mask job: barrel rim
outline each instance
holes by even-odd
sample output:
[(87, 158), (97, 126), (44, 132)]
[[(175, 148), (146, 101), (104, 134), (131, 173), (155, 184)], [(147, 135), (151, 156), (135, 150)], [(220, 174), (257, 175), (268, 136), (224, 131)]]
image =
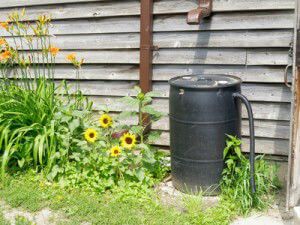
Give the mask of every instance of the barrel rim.
[[(194, 89), (201, 90), (217, 89), (221, 89), (238, 85), (242, 83), (242, 81), (239, 77), (231, 75), (221, 74), (191, 74), (187, 75), (184, 75), (178, 76), (171, 78), (168, 82), (170, 86), (172, 86), (180, 88)], [(220, 76), (232, 78), (236, 80), (237, 82), (232, 83), (221, 86), (206, 86), (200, 87), (185, 85), (179, 85), (174, 83), (175, 80), (183, 77), (190, 76), (200, 76), (198, 75), (215, 76)]]

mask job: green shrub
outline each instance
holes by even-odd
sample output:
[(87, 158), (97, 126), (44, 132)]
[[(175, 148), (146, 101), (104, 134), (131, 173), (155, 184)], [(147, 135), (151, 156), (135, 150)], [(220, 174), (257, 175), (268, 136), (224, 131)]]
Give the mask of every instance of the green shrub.
[[(132, 106), (140, 106), (138, 112), (124, 112), (120, 115), (113, 117), (106, 112), (102, 112), (100, 118), (96, 121), (87, 121), (82, 126), (78, 123), (74, 130), (79, 129), (76, 135), (71, 135), (68, 139), (71, 151), (60, 152), (60, 161), (53, 167), (52, 171), (48, 176), (49, 179), (57, 179), (61, 185), (89, 189), (93, 189), (100, 192), (110, 189), (117, 185), (120, 186), (128, 185), (128, 183), (140, 183), (149, 187), (164, 177), (168, 169), (164, 154), (160, 151), (149, 144), (149, 142), (160, 136), (158, 132), (151, 132), (145, 135), (144, 131), (153, 120), (152, 118), (159, 119), (161, 114), (152, 109), (148, 104), (151, 99), (151, 93), (147, 93), (141, 98), (141, 93), (140, 89), (136, 87), (137, 93), (136, 97), (126, 97), (123, 101), (130, 101)], [(149, 116), (146, 123), (135, 124), (131, 125), (124, 123), (124, 118), (128, 117), (132, 119), (137, 118), (144, 119), (142, 115), (146, 111), (146, 107)]]

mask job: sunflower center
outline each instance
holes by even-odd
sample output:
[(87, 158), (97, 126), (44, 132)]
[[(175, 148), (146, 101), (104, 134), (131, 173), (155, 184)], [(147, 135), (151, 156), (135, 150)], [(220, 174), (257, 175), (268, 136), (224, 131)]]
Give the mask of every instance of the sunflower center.
[(106, 118), (104, 118), (103, 121), (104, 124), (108, 124), (108, 119)]
[(118, 154), (120, 152), (117, 150), (118, 149), (114, 150), (114, 154)]
[(128, 137), (126, 137), (125, 141), (128, 145), (132, 144), (132, 140), (133, 142), (132, 138)]
[(95, 134), (94, 133), (90, 133), (89, 136), (90, 138), (94, 138), (95, 136)]

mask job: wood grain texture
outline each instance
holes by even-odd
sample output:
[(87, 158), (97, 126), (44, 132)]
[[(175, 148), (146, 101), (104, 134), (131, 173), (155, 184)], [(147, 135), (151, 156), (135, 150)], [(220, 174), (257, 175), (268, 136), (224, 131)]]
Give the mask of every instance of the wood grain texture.
[[(204, 74), (222, 74), (233, 75), (241, 78), (244, 82), (251, 83), (284, 83), (283, 73), (284, 75), (284, 66), (250, 66), (246, 67), (242, 66), (214, 65), (154, 65), (153, 74), (153, 81), (167, 81), (174, 77), (183, 75)], [(81, 70), (80, 79), (85, 80), (129, 80), (137, 81), (139, 77), (138, 65), (122, 65), (118, 64), (112, 65), (88, 65), (84, 64)], [(74, 68), (70, 65), (57, 65), (56, 68), (55, 79), (74, 79)], [(289, 71), (289, 81), (291, 78), (291, 74)]]
[[(255, 136), (257, 137), (272, 138), (285, 139), (289, 139), (289, 122), (285, 121), (273, 121), (255, 120), (254, 122)], [(153, 129), (158, 130), (168, 131), (169, 129), (169, 119), (168, 117), (164, 117), (159, 121), (154, 123), (152, 127)], [(245, 136), (249, 136), (249, 123), (247, 120), (243, 120), (242, 123), (242, 135)]]
[[(266, 31), (222, 31), (178, 32), (171, 32), (173, 33), (164, 32), (154, 33), (154, 45), (160, 48), (200, 48), (198, 47), (211, 48), (221, 47), (232, 48), (269, 48), (273, 47), (282, 48), (288, 48), (292, 42), (293, 34), (290, 30), (284, 30), (280, 31), (276, 30), (270, 30)], [(52, 43), (64, 50), (89, 50), (100, 49), (98, 50), (107, 49), (139, 49), (140, 41), (140, 37), (139, 33), (124, 33), (120, 34), (86, 34), (67, 36), (69, 35), (58, 35), (51, 38)], [(10, 45), (14, 43), (13, 38), (7, 37), (6, 39)], [(28, 45), (26, 45), (26, 41), (23, 40), (23, 49), (28, 49)], [(20, 47), (21, 47), (19, 38), (15, 40)], [(34, 38), (33, 44), (35, 47), (37, 42)]]
[[(290, 102), (291, 93), (289, 88), (284, 85), (274, 84), (252, 84), (244, 83), (242, 86), (242, 91), (245, 96), (251, 101), (272, 102)], [(135, 90), (134, 92), (133, 87), (139, 83), (132, 81), (80, 81), (80, 87), (84, 94), (88, 95), (97, 96), (122, 96), (135, 95)], [(157, 97), (162, 98), (168, 98), (169, 94), (169, 85), (165, 82), (153, 82), (153, 89)], [(75, 81), (71, 81), (69, 85), (74, 86)]]
[[(263, 102), (251, 102), (252, 107), (255, 119), (272, 120), (280, 120), (289, 121), (290, 117), (290, 103), (277, 103), (273, 102), (269, 103)], [(107, 109), (113, 112), (118, 112), (132, 110), (136, 110), (138, 108), (132, 109), (132, 107), (125, 104), (122, 101), (120, 97), (93, 96), (90, 96), (94, 103), (94, 110), (103, 110)], [(168, 114), (169, 110), (169, 103), (168, 99), (163, 99), (155, 98), (152, 103), (153, 107), (157, 110), (166, 114)], [(243, 118), (248, 118), (248, 114), (243, 104), (242, 106), (242, 114)]]
[[(266, 84), (250, 84), (244, 83), (242, 86), (242, 92), (246, 95), (249, 100), (254, 101), (263, 101), (284, 102), (290, 102), (291, 96), (291, 90), (284, 85)], [(169, 85), (163, 82), (154, 82), (153, 89), (153, 90), (158, 92), (159, 94), (160, 92), (160, 97), (168, 97), (169, 95)]]
[(154, 31), (184, 31), (207, 30), (228, 30), (261, 29), (276, 29), (293, 28), (293, 12), (289, 11), (271, 12), (259, 12), (239, 13), (218, 13), (207, 19), (205, 19), (198, 25), (188, 25), (185, 21), (186, 15), (160, 16), (154, 21)]
[[(28, 6), (43, 5), (47, 5), (58, 4), (58, 1), (52, 0), (8, 0), (10, 1), (5, 0), (1, 0), (0, 3), (1, 8), (10, 7), (19, 7)], [(77, 2), (82, 3), (95, 2), (100, 1), (98, 2), (109, 1), (107, 0), (60, 0), (59, 3), (72, 3)]]
[[(182, 31), (227, 30), (272, 29), (291, 29), (293, 26), (293, 11), (279, 11), (277, 12), (269, 12), (221, 13), (214, 14), (213, 16), (208, 19), (203, 20), (200, 25), (188, 25), (186, 22), (186, 15), (177, 15), (157, 16), (154, 20), (154, 32), (175, 31)], [(85, 19), (68, 20), (52, 21), (53, 25), (50, 29), (50, 32), (55, 35), (70, 34), (89, 34), (112, 33), (122, 33), (139, 32), (139, 16), (131, 16), (129, 17), (110, 17), (98, 19), (97, 18)], [(0, 35), (2, 36), (9, 35), (1, 28)]]
[[(153, 52), (153, 64), (181, 64), (185, 65), (188, 64), (195, 65), (199, 64), (216, 65), (282, 65), (286, 65), (290, 63), (291, 59), (288, 54), (288, 50), (266, 49), (255, 49), (251, 50), (243, 49), (219, 48), (202, 48), (200, 49), (196, 48), (194, 49), (162, 49)], [(119, 49), (117, 50), (99, 50), (95, 51), (91, 50), (77, 50), (76, 54), (78, 58), (83, 58), (85, 63), (90, 64), (139, 64), (139, 50), (129, 49)], [(55, 62), (59, 64), (63, 64), (67, 63), (66, 56), (75, 51), (67, 50), (60, 52), (57, 56)], [(22, 54), (26, 55), (26, 51)]]
[[(0, 0), (0, 16), (1, 20), (9, 13), (12, 7), (37, 6), (39, 7), (28, 7), (27, 10), (28, 19), (34, 19), (39, 14), (46, 14), (51, 15), (53, 19), (84, 18), (107, 17), (119, 16), (140, 15), (140, 2), (136, 0), (119, 1), (91, 0), (62, 0), (58, 2), (56, 1), (33, 0), (29, 1), (21, 0), (22, 1), (14, 0), (8, 0), (10, 1)], [(278, 10), (293, 9), (294, 5), (294, 0), (287, 0), (283, 1), (279, 0), (266, 0), (262, 1), (256, 0), (233, 0), (229, 1), (225, 0), (221, 0), (217, 1), (214, 1), (212, 12), (252, 11), (253, 10), (257, 11), (266, 10)], [(190, 1), (182, 0), (165, 0), (161, 1), (156, 1), (154, 5), (154, 14), (171, 14), (186, 13), (189, 11), (198, 7), (198, 2), (195, 0)]]
[[(289, 150), (289, 145), (288, 140), (277, 139), (267, 138), (256, 138), (256, 153), (270, 154), (275, 155), (287, 155)], [(163, 132), (160, 139), (154, 142), (154, 144), (162, 146), (169, 146), (169, 132)], [(243, 137), (242, 140), (243, 141), (242, 150), (244, 152), (249, 152), (249, 140), (247, 137)]]
[(227, 48), (222, 49), (218, 48), (214, 49), (208, 48), (198, 48), (196, 49), (164, 49), (154, 52), (154, 56), (153, 63), (156, 64), (217, 64), (246, 65), (286, 65), (291, 63), (291, 59), (288, 54), (288, 50), (261, 49), (255, 49), (251, 50), (243, 49), (233, 49)]
[[(165, 81), (177, 76), (185, 75), (202, 74), (224, 74), (237, 76), (241, 78), (245, 82), (252, 82), (275, 83), (282, 83), (283, 81), (284, 67), (276, 66), (246, 66), (248, 67), (236, 65), (235, 66), (229, 65), (155, 65), (154, 68), (153, 79), (156, 80)], [(289, 71), (289, 81), (291, 78), (291, 71)]]

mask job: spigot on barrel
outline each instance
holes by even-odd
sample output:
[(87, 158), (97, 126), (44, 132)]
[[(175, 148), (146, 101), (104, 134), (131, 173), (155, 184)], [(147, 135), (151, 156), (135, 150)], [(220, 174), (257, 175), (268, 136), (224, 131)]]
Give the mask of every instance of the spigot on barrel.
[(202, 19), (206, 17), (210, 16), (212, 9), (212, 0), (199, 0), (199, 7), (188, 12), (187, 19), (187, 23), (190, 24), (200, 24), (201, 20)]

